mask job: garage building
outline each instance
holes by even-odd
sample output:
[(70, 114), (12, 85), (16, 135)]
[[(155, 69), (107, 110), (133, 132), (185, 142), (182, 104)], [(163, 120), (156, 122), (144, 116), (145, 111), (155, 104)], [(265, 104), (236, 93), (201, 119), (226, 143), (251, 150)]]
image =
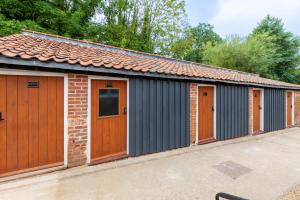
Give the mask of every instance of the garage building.
[(20, 34), (0, 38), (0, 177), (15, 175), (21, 173), (56, 167), (70, 167), (88, 164), (95, 164), (132, 156), (137, 156), (200, 144), (269, 132), (294, 126), (300, 117), (299, 94), (300, 86), (273, 80), (262, 78), (257, 75), (184, 61), (85, 41), (80, 41), (58, 36), (29, 31), (24, 31)]

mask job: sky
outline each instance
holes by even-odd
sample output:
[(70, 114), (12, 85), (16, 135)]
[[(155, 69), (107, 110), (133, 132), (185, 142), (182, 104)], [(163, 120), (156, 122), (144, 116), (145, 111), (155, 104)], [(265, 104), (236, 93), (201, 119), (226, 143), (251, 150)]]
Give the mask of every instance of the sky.
[(285, 29), (297, 35), (300, 35), (300, 0), (186, 0), (186, 8), (190, 25), (194, 26), (201, 22), (211, 23), (215, 28), (214, 30), (223, 37), (235, 34), (238, 34), (242, 36), (249, 34), (258, 23), (262, 19), (268, 14), (282, 19), (285, 25)]

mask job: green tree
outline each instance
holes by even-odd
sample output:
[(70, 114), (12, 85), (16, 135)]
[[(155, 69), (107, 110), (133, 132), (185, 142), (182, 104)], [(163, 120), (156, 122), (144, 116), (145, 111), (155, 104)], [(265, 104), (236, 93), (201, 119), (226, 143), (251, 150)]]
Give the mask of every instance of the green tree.
[(52, 32), (60, 35), (69, 36), (75, 38), (83, 38), (85, 35), (85, 28), (87, 27), (90, 20), (95, 13), (96, 9), (98, 5), (101, 0), (5, 0), (0, 2), (0, 13), (8, 20), (16, 20), (21, 23), (29, 20), (33, 22), (38, 26), (44, 28), (48, 32)]
[(6, 19), (3, 15), (0, 14), (0, 37), (2, 37), (8, 35), (9, 35), (20, 32), (23, 29), (28, 29), (36, 31), (45, 32), (50, 32), (40, 26), (35, 22), (30, 20), (21, 21), (15, 20), (10, 20)]
[(173, 57), (174, 57), (200, 63), (203, 62), (203, 51), (204, 51), (203, 47), (209, 42), (213, 46), (221, 42), (222, 42), (222, 38), (213, 30), (213, 26), (209, 24), (205, 23), (200, 23), (199, 25), (195, 27), (191, 27), (186, 30), (184, 36), (179, 38), (173, 45), (172, 47)]
[(157, 52), (165, 55), (169, 55), (171, 46), (172, 43), (175, 39), (182, 31), (182, 24), (184, 24), (185, 18), (185, 5), (183, 0), (108, 0), (102, 2), (99, 6), (98, 13), (95, 15), (101, 16), (101, 21), (97, 20), (93, 25), (90, 33), (98, 42), (102, 42), (113, 45), (147, 52)]
[(97, 15), (101, 16), (101, 20), (96, 20), (97, 22), (92, 25), (91, 33), (89, 33), (96, 41), (105, 43), (126, 48), (134, 49), (149, 52), (153, 52), (153, 43), (144, 37), (145, 32), (147, 23), (148, 15), (149, 14), (140, 9), (140, 1), (126, 0), (107, 0), (109, 1), (104, 1), (100, 4)]
[(286, 31), (284, 28), (284, 24), (281, 19), (267, 15), (258, 25), (253, 31), (251, 36), (255, 37), (262, 34), (266, 34), (272, 37), (272, 47), (275, 51), (272, 59), (269, 65), (269, 73), (276, 79), (289, 82), (300, 82), (297, 78), (296, 74), (297, 68), (300, 63), (300, 57), (299, 53), (300, 47), (300, 39), (294, 35), (290, 32)]
[(212, 29), (215, 28), (211, 25), (206, 23), (201, 23), (197, 26), (190, 29), (192, 30), (190, 30), (195, 42), (193, 45), (193, 50), (186, 56), (185, 57), (186, 60), (188, 60), (196, 62), (202, 62), (203, 56), (203, 47), (206, 43), (210, 42), (210, 44), (214, 46), (222, 41), (222, 38)]
[(272, 78), (268, 72), (269, 63), (271, 62), (273, 57), (274, 51), (270, 42), (273, 38), (267, 34), (264, 34), (253, 37), (241, 38), (237, 36), (234, 36), (225, 40), (225, 41), (214, 46), (210, 41), (204, 47), (203, 59), (205, 63), (216, 66), (232, 69), (239, 70), (247, 72), (259, 74), (264, 77)]
[(189, 27), (187, 23), (184, 0), (1, 0), (0, 5), (0, 37), (20, 32), (21, 29), (28, 29), (60, 35), (78, 39), (87, 39), (93, 41), (136, 50), (153, 53), (158, 53), (172, 57), (197, 62), (203, 62), (213, 65), (257, 73), (265, 77), (291, 82), (300, 82), (300, 58), (299, 54), (300, 46), (300, 38), (285, 30), (282, 20), (269, 16), (262, 20), (249, 36), (245, 38), (235, 37), (224, 40), (215, 32), (210, 24), (202, 23), (195, 27)]
[(187, 28), (183, 34), (176, 39), (176, 41), (171, 44), (170, 52), (170, 56), (174, 58), (180, 59), (184, 59), (190, 55), (195, 49), (192, 47), (194, 47), (196, 42), (190, 30), (190, 28)]
[(209, 43), (205, 45), (204, 55), (203, 59), (205, 63), (222, 67), (240, 70), (248, 72), (257, 73), (264, 77), (275, 79), (288, 82), (300, 83), (299, 77), (300, 73), (298, 67), (300, 63), (300, 58), (299, 54), (300, 46), (300, 42), (299, 37), (294, 36), (292, 33), (285, 31), (283, 22), (279, 19), (268, 15), (267, 17), (263, 19), (248, 37), (242, 38), (236, 36), (214, 46), (213, 44)]

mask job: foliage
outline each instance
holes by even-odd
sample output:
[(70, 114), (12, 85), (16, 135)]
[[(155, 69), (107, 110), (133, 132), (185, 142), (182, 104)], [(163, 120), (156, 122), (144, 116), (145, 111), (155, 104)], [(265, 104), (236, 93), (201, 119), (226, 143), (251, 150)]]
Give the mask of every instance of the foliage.
[(222, 40), (220, 36), (216, 33), (213, 30), (213, 26), (209, 24), (202, 23), (195, 27), (191, 28), (191, 32), (193, 36), (195, 39), (195, 44), (194, 44), (192, 52), (184, 58), (186, 59), (197, 62), (202, 62), (203, 54), (203, 46), (210, 41), (211, 45), (215, 45), (221, 42)]
[(172, 49), (173, 57), (174, 57), (200, 63), (203, 62), (203, 54), (204, 48), (203, 50), (204, 45), (210, 42), (213, 46), (221, 42), (223, 40), (222, 39), (218, 34), (213, 31), (213, 26), (209, 24), (205, 23), (200, 23), (199, 25), (195, 27), (191, 27), (186, 30), (184, 36), (180, 38), (173, 44)]
[(300, 38), (295, 36), (290, 32), (285, 31), (284, 26), (282, 20), (269, 15), (265, 17), (253, 31), (252, 36), (258, 36), (256, 35), (266, 34), (273, 37), (271, 43), (273, 44), (274, 52), (272, 55), (272, 62), (269, 63), (269, 73), (275, 78), (283, 81), (292, 82), (300, 82), (295, 73), (298, 69), (297, 68), (300, 64), (300, 57), (299, 53), (300, 49)]
[(237, 36), (234, 36), (225, 40), (225, 41), (214, 46), (209, 41), (204, 47), (204, 59), (203, 57), (205, 63), (217, 66), (253, 73), (257, 73), (262, 76), (270, 78), (268, 71), (269, 63), (272, 62), (272, 56), (274, 52), (272, 48), (272, 44), (269, 42), (273, 39), (266, 34), (253, 37), (241, 38)]
[(261, 76), (288, 82), (296, 83), (300, 83), (300, 73), (297, 67), (300, 63), (300, 57), (299, 53), (300, 47), (300, 42), (299, 37), (294, 36), (293, 34), (284, 30), (284, 25), (280, 19), (268, 15), (265, 19), (262, 20), (249, 36), (243, 39), (236, 36), (214, 46), (210, 43), (205, 45), (204, 56), (204, 61), (205, 63), (222, 67), (240, 70), (248, 72), (260, 74)]
[(130, 49), (153, 53), (159, 53), (171, 57), (208, 64), (260, 74), (265, 77), (291, 82), (300, 82), (300, 58), (299, 54), (300, 48), (300, 39), (284, 29), (282, 20), (269, 16), (262, 20), (249, 36), (243, 38), (236, 36), (223, 40), (213, 29), (212, 25), (205, 23), (201, 23), (197, 26), (191, 28), (187, 23), (184, 0), (0, 0), (0, 37), (20, 32), (21, 29), (28, 29), (60, 35), (78, 39), (84, 39)]
[(143, 3), (140, 1), (124, 0), (110, 0), (108, 1), (103, 1), (100, 5), (98, 16), (102, 19), (100, 23), (91, 25), (92, 28), (89, 34), (96, 40), (94, 41), (99, 41), (116, 46), (149, 52), (154, 52), (154, 43), (151, 37), (152, 32), (150, 28), (150, 15), (148, 7), (143, 8), (139, 6)]
[[(170, 51), (171, 44), (182, 31), (182, 26), (185, 22), (186, 18), (184, 0), (108, 0), (104, 1), (100, 0), (5, 0), (0, 2), (0, 12), (9, 20), (17, 20), (21, 22), (28, 20), (32, 21), (38, 26), (43, 28), (49, 32), (80, 39), (87, 38), (96, 42), (101, 42), (117, 46), (148, 52), (157, 52), (167, 55)], [(3, 35), (8, 34), (15, 31), (3, 31)], [(15, 32), (21, 29), (16, 27)], [(9, 29), (9, 26), (4, 28)]]
[(48, 31), (40, 26), (35, 22), (30, 20), (26, 20), (21, 22), (17, 20), (7, 20), (4, 16), (0, 14), (0, 37), (13, 34), (19, 32), (23, 29), (27, 29), (44, 32), (48, 32)]
[(89, 22), (90, 18), (95, 14), (96, 7), (97, 7), (100, 0), (84, 0), (86, 1), (78, 0), (12, 0), (4, 0), (0, 2), (0, 13), (8, 20), (17, 20), (22, 23), (24, 21), (33, 21), (37, 25), (41, 27), (48, 32), (56, 33), (56, 34), (73, 37), (74, 38), (83, 38), (85, 35), (85, 28)]
[[(170, 52), (170, 56), (179, 59), (184, 59), (189, 55), (190, 55), (194, 48), (193, 48), (195, 43), (196, 43), (195, 39), (192, 34), (190, 30), (190, 28), (189, 28), (185, 30), (185, 31), (182, 35), (178, 36), (178, 37), (171, 45)], [(189, 61), (191, 61), (190, 59)]]

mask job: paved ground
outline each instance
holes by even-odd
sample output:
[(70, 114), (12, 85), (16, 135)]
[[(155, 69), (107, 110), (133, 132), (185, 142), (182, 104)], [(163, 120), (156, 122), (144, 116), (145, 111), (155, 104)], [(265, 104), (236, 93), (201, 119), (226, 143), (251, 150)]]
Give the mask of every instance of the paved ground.
[(58, 200), (100, 200), (123, 199), (137, 200), (146, 199), (187, 199), (212, 200), (217, 192), (225, 192), (251, 199), (271, 200), (279, 198), (295, 186), (300, 184), (300, 128), (289, 129), (289, 130), (252, 137), (253, 136), (222, 142), (218, 142), (206, 145), (196, 146), (135, 158), (89, 167), (80, 167), (35, 177), (0, 184), (0, 200), (36, 199), (47, 200), (53, 199)]

